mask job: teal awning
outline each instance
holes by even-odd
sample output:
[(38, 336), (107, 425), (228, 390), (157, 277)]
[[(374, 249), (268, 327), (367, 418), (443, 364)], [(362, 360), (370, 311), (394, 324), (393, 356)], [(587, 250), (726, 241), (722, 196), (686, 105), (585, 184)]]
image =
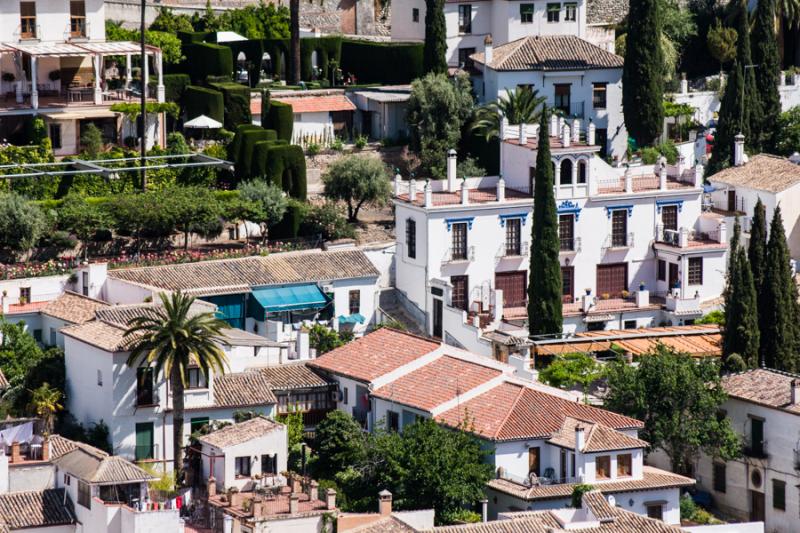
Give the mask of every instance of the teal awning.
[(356, 313), (348, 316), (340, 315), (338, 318), (338, 322), (341, 324), (356, 324), (354, 323), (363, 324), (365, 321), (365, 317), (359, 313)]
[(266, 312), (275, 312), (322, 308), (327, 304), (328, 300), (316, 284), (307, 284), (278, 287), (271, 287), (256, 289), (252, 289), (252, 297), (263, 307)]

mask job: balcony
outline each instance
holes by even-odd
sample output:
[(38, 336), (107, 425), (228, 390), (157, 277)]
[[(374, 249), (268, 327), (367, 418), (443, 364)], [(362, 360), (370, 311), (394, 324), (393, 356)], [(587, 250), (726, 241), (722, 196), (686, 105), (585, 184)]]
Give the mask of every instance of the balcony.
[(663, 228), (659, 223), (656, 228), (656, 233), (655, 240), (657, 244), (678, 248), (717, 248), (726, 246), (727, 234), (727, 227), (723, 221), (716, 225), (707, 224), (698, 230), (694, 230), (685, 228), (680, 228), (676, 230)]
[(475, 246), (470, 246), (466, 248), (455, 247), (448, 248), (442, 260), (442, 264), (447, 264), (463, 262), (474, 261), (475, 257)]
[(606, 240), (602, 248), (604, 252), (612, 250), (622, 250), (632, 248), (634, 245), (634, 235), (633, 231), (628, 233), (613, 233), (607, 236)]
[(747, 457), (759, 459), (764, 459), (768, 457), (767, 448), (767, 441), (765, 440), (753, 442), (749, 440), (745, 440), (742, 451), (743, 455)]
[(160, 400), (159, 395), (157, 390), (146, 390), (137, 390), (136, 401), (136, 407), (152, 407), (160, 405)]
[(555, 109), (561, 113), (562, 113), (565, 118), (574, 118), (583, 119), (585, 115), (584, 108), (584, 101), (579, 101), (577, 102), (561, 103), (557, 104), (553, 102), (548, 103), (548, 107)]
[(498, 472), (498, 478), (506, 480), (527, 487), (532, 487), (536, 486), (549, 485), (570, 484), (581, 483), (582, 479), (578, 477), (565, 477), (563, 478), (557, 477), (553, 468), (546, 468), (542, 476), (537, 476), (534, 472), (525, 477), (516, 475), (504, 470)]
[(522, 242), (515, 245), (508, 243), (504, 243), (499, 247), (497, 257), (504, 258), (527, 257), (529, 254), (529, 242)]
[(577, 253), (581, 251), (581, 237), (572, 237), (570, 238), (560, 238), (560, 253)]

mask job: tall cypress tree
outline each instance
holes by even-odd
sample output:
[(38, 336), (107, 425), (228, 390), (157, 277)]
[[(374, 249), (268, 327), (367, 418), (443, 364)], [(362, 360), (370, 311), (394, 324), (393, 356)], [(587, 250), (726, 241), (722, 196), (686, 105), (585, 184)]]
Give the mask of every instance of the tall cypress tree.
[(767, 232), (765, 208), (759, 197), (758, 198), (751, 224), (748, 257), (757, 294), (762, 294), (762, 290), (766, 265), (766, 254)]
[(790, 266), (790, 259), (780, 207), (776, 207), (770, 227), (766, 265), (763, 287), (764, 304), (761, 335), (761, 361), (767, 367), (793, 372), (798, 371), (798, 350), (800, 338), (798, 338), (798, 313), (797, 290)]
[[(737, 62), (742, 71), (744, 87), (744, 99), (738, 103), (741, 123), (740, 131), (744, 134), (746, 146), (752, 151), (759, 151), (760, 147), (761, 132), (764, 127), (762, 120), (761, 104), (756, 83), (756, 75), (751, 53), (750, 26), (750, 18), (746, 0), (737, 0)], [(769, 126), (774, 129), (774, 124)]]
[(444, 13), (444, 0), (426, 0), (425, 29), (424, 52), (424, 68), (426, 73), (446, 73), (447, 69), (446, 50), (447, 52), (446, 35), (446, 25)]
[(741, 67), (735, 62), (726, 85), (720, 108), (718, 124), (715, 134), (713, 152), (708, 167), (709, 175), (731, 166), (732, 162), (734, 138), (742, 128), (742, 115), (740, 111), (743, 99), (744, 85)]
[(757, 298), (749, 263), (746, 252), (740, 244), (740, 225), (737, 217), (734, 228), (734, 233), (730, 243), (730, 254), (726, 288), (724, 293), (725, 303), (725, 325), (723, 339), (723, 353), (724, 363), (733, 353), (738, 354), (749, 369), (758, 366), (760, 332), (759, 331), (757, 311)]
[(623, 87), (623, 107), (625, 123), (629, 136), (633, 137), (639, 146), (651, 145), (662, 132), (664, 119), (663, 104), (664, 87), (663, 52), (661, 43), (662, 23), (660, 8), (660, 0), (630, 0), (629, 20), (636, 22), (630, 25), (626, 38), (624, 65), (622, 77)]
[(781, 105), (778, 87), (781, 65), (775, 29), (775, 21), (776, 11), (775, 0), (758, 0), (755, 12), (755, 23), (753, 27), (752, 42), (752, 60), (755, 65), (755, 78), (758, 98), (760, 102), (760, 111), (762, 116), (760, 132), (760, 145), (762, 150), (768, 152), (775, 152), (778, 130), (776, 126), (781, 110)]
[(528, 298), (529, 335), (558, 334), (562, 333), (562, 281), (559, 257), (560, 247), (557, 213), (554, 192), (554, 173), (550, 149), (549, 122), (549, 113), (545, 107), (542, 111), (538, 141), (534, 190), (534, 202), (531, 244)]

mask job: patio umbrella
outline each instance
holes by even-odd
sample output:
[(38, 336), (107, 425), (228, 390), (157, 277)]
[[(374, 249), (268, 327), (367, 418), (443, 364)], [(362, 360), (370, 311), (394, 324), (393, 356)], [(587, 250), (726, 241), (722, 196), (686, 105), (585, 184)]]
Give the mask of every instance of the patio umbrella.
[(184, 123), (184, 128), (203, 129), (218, 129), (222, 128), (223, 124), (205, 115), (201, 115), (193, 119)]

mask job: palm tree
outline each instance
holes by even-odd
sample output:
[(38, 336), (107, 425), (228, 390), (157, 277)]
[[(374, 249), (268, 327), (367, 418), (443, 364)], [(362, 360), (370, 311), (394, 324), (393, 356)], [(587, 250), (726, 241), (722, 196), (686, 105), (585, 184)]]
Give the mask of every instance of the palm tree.
[(153, 366), (154, 376), (167, 376), (172, 393), (173, 413), (173, 446), (174, 470), (180, 474), (183, 453), (184, 397), (185, 380), (190, 365), (196, 365), (208, 383), (212, 373), (223, 374), (227, 365), (227, 359), (220, 345), (223, 336), (222, 331), (230, 326), (210, 312), (197, 313), (192, 310), (194, 298), (179, 291), (170, 295), (160, 294), (161, 306), (144, 308), (142, 314), (130, 320), (125, 335), (131, 342), (127, 365), (131, 367)]
[(500, 122), (504, 116), (509, 124), (534, 124), (539, 122), (541, 115), (541, 106), (546, 101), (545, 97), (539, 95), (538, 91), (528, 86), (520, 86), (514, 91), (506, 91), (506, 95), (500, 97), (496, 102), (492, 102), (479, 107), (476, 113), (476, 118), (471, 129), (482, 133), (487, 140), (499, 137)]
[(291, 73), (290, 83), (297, 86), (301, 80), (301, 54), (300, 45), (299, 22), (299, 15), (300, 5), (299, 0), (290, 0), (290, 59)]
[(45, 381), (42, 385), (34, 390), (28, 390), (32, 393), (31, 402), (31, 407), (34, 411), (43, 421), (45, 435), (51, 434), (53, 430), (54, 420), (56, 414), (64, 408), (61, 402), (63, 395), (61, 391), (52, 387)]

